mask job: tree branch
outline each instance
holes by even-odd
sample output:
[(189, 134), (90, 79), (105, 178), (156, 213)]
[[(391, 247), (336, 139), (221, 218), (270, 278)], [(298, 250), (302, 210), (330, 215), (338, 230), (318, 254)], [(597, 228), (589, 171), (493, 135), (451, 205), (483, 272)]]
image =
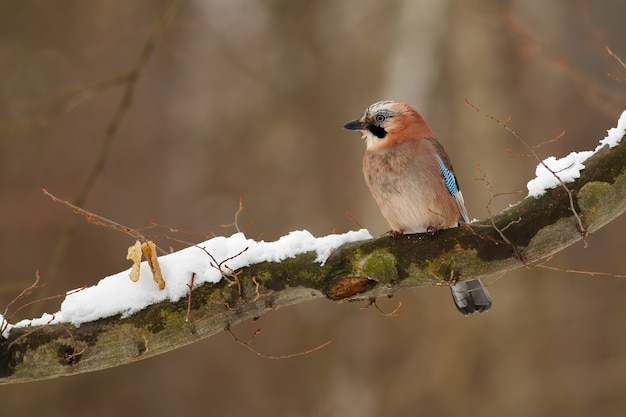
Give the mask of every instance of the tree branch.
[[(230, 285), (225, 279), (216, 284), (205, 284), (193, 290), (193, 298), (170, 302), (155, 304), (128, 318), (113, 317), (82, 324), (79, 329), (65, 324), (49, 325), (36, 328), (13, 328), (8, 339), (0, 339), (0, 384), (40, 380), (109, 368), (164, 353), (215, 334), (233, 325), (280, 307), (324, 297), (334, 300), (361, 300), (394, 293), (404, 288), (490, 277), (524, 266), (529, 267), (583, 239), (566, 190), (560, 186), (537, 198), (527, 198), (491, 219), (439, 232), (436, 236), (408, 235), (395, 238), (389, 236), (345, 245), (333, 253), (322, 267), (315, 261), (316, 253), (306, 253), (279, 263), (264, 262), (235, 271), (239, 285)], [(568, 186), (586, 230), (592, 233), (610, 222), (626, 210), (626, 141), (612, 149), (605, 147), (588, 159), (579, 179)]]

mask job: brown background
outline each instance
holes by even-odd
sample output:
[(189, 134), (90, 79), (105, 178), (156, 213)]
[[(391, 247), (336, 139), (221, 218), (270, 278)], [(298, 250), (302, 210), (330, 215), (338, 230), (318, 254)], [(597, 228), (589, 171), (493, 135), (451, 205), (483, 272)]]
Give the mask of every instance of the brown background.
[[(361, 156), (365, 146), (355, 133), (342, 130), (342, 123), (358, 116), (371, 103), (384, 98), (410, 102), (421, 111), (449, 150), (472, 218), (485, 218), (489, 193), (476, 166), (481, 165), (496, 193), (523, 192), (537, 162), (514, 154), (525, 150), (510, 134), (463, 103), (465, 98), (497, 118), (512, 116), (511, 127), (534, 145), (567, 131), (563, 138), (538, 150), (543, 157), (594, 148), (626, 106), (626, 83), (608, 79), (606, 73), (626, 74), (604, 50), (605, 43), (625, 59), (624, 1), (479, 1), (475, 0), (363, 1), (186, 1), (165, 32), (136, 86), (135, 97), (115, 137), (106, 166), (84, 204), (87, 209), (135, 228), (154, 221), (203, 233), (230, 234), (219, 225), (231, 222), (241, 196), (245, 202), (240, 224), (249, 236), (272, 240), (294, 229), (306, 229), (317, 235), (358, 228), (344, 213), (348, 211), (375, 235), (387, 229), (361, 177)], [(389, 416), (444, 415), (518, 416), (622, 416), (626, 411), (626, 280), (580, 275), (536, 269), (522, 269), (489, 283), (495, 306), (488, 314), (464, 318), (454, 310), (447, 288), (409, 290), (379, 304), (389, 312), (402, 300), (401, 316), (392, 319), (360, 304), (337, 304), (323, 300), (280, 310), (234, 329), (243, 339), (262, 328), (253, 345), (268, 355), (300, 352), (332, 338), (333, 344), (318, 352), (287, 360), (265, 360), (240, 347), (226, 333), (162, 356), (117, 369), (44, 382), (0, 387), (0, 410), (10, 416), (124, 415)], [(0, 1), (0, 266), (0, 305), (5, 305), (40, 273), (47, 286), (35, 295), (41, 297), (62, 293), (128, 267), (125, 256), (130, 237), (81, 222), (55, 270), (50, 266), (61, 235), (73, 214), (41, 194), (42, 186), (63, 198), (74, 199), (97, 158), (104, 135), (124, 88), (119, 85), (84, 95), (69, 105), (63, 98), (90, 85), (130, 71), (166, 1)], [(589, 238), (586, 250), (581, 243), (558, 255), (551, 266), (626, 274), (623, 250), (624, 217)], [(59, 300), (27, 308), (14, 319), (56, 311)], [(495, 213), (523, 196), (498, 196), (490, 207)]]

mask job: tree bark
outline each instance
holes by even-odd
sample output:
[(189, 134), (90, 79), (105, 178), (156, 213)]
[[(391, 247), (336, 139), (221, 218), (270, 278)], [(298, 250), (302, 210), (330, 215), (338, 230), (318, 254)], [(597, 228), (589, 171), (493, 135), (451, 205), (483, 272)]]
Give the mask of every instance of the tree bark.
[[(315, 253), (306, 253), (279, 263), (266, 262), (249, 266), (237, 271), (238, 285), (230, 285), (224, 280), (216, 284), (205, 284), (193, 290), (189, 321), (187, 321), (188, 299), (155, 304), (128, 318), (112, 317), (82, 324), (79, 328), (62, 324), (12, 330), (9, 338), (0, 340), (0, 384), (40, 380), (105, 369), (158, 355), (210, 336), (245, 320), (259, 316), (272, 309), (322, 297), (334, 300), (364, 300), (383, 295), (392, 295), (400, 289), (490, 277), (522, 266), (529, 267), (579, 241), (610, 222), (626, 210), (626, 140), (613, 149), (605, 147), (588, 159), (579, 179), (566, 185), (573, 198), (573, 208), (566, 188), (558, 187), (537, 198), (527, 198), (496, 216), (458, 228), (440, 231), (434, 236), (418, 234), (395, 237), (388, 236), (345, 245), (334, 252), (323, 266), (315, 262)], [(585, 230), (581, 230), (573, 209), (577, 212)]]

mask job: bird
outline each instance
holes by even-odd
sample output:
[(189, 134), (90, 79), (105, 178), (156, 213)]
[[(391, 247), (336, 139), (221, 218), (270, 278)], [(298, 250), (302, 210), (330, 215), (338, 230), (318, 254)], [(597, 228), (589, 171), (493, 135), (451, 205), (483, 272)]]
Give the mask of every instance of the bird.
[[(369, 106), (360, 118), (345, 123), (343, 127), (349, 130), (359, 131), (365, 141), (366, 148), (363, 160), (363, 171), (366, 183), (390, 227), (392, 236), (419, 233), (435, 234), (439, 230), (457, 227), (459, 222), (470, 223), (462, 194), (449, 157), (446, 151), (422, 116), (409, 104), (387, 100), (377, 102)], [(489, 310), (492, 305), (491, 297), (480, 278), (450, 286), (453, 300), (458, 311), (465, 315)]]

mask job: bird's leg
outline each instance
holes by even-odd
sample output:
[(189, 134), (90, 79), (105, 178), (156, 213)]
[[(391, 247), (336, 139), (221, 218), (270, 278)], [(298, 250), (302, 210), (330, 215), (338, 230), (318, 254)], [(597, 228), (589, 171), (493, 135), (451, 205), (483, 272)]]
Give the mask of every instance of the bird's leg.
[(450, 273), (449, 284), (452, 286), (456, 285), (458, 281), (458, 277), (454, 275), (454, 269), (451, 269)]
[(428, 226), (427, 231), (428, 234), (432, 236), (433, 235), (438, 231), (440, 230), (440, 228), (436, 226)]
[(403, 229), (399, 229), (401, 230), (392, 230), (388, 233), (393, 237), (396, 238), (405, 234), (405, 230)]

